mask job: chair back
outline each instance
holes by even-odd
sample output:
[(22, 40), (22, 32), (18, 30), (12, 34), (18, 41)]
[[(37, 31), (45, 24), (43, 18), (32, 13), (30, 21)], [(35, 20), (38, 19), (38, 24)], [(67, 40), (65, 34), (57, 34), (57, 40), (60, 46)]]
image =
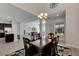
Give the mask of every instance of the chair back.
[(37, 32), (31, 32), (31, 38), (33, 41), (37, 40)]
[[(24, 38), (23, 36), (24, 45), (25, 51), (25, 56), (31, 56), (39, 54), (39, 48), (36, 46), (30, 43), (31, 42), (28, 38)], [(29, 48), (28, 46), (29, 44)]]
[(27, 38), (23, 37), (24, 46), (25, 52), (25, 56), (28, 56), (29, 54), (29, 52), (28, 47), (29, 49), (28, 45), (30, 45), (30, 40)]
[(38, 33), (38, 38), (36, 39), (42, 39), (42, 37), (41, 33)]

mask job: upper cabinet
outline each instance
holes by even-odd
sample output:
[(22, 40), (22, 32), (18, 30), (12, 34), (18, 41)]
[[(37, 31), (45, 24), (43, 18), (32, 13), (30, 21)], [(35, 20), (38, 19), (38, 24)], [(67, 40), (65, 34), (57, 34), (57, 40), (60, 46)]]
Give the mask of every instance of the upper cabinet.
[(7, 27), (11, 28), (12, 26), (12, 24), (0, 23), (0, 30), (5, 30), (3, 29)]
[(10, 24), (4, 24), (4, 27), (12, 27), (12, 25)]
[(0, 30), (4, 30), (4, 24), (0, 23)]

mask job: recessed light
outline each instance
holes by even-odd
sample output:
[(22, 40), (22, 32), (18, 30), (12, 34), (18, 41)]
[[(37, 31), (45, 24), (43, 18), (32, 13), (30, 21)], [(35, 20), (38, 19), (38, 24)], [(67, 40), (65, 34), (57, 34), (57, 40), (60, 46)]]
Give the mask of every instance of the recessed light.
[(59, 16), (59, 14), (55, 15), (58, 16)]
[(13, 17), (7, 16), (7, 21), (11, 21), (11, 18)]
[(10, 18), (10, 16), (6, 17), (9, 18)]
[(7, 18), (11, 18), (13, 17), (7, 16)]

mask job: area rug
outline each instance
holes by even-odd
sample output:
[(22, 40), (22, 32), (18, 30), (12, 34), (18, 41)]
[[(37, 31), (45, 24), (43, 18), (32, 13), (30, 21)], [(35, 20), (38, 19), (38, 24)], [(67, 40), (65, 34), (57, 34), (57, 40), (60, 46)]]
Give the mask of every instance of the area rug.
[[(59, 53), (58, 51), (59, 56), (70, 56), (73, 55), (68, 53), (71, 53), (68, 48), (66, 48), (59, 46), (58, 49)], [(25, 49), (24, 48), (19, 50), (18, 50), (9, 54), (5, 55), (6, 56), (25, 56)], [(36, 55), (35, 54), (35, 56), (36, 56)], [(39, 56), (39, 55), (38, 54), (38, 56)]]

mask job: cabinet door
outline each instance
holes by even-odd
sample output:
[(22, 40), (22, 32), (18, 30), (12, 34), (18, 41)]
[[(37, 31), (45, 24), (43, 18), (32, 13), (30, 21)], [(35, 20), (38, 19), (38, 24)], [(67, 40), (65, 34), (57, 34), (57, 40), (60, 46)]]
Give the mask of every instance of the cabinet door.
[(4, 27), (12, 27), (12, 25), (10, 24), (4, 24)]
[(1, 22), (0, 25), (0, 30), (4, 30), (4, 26)]

